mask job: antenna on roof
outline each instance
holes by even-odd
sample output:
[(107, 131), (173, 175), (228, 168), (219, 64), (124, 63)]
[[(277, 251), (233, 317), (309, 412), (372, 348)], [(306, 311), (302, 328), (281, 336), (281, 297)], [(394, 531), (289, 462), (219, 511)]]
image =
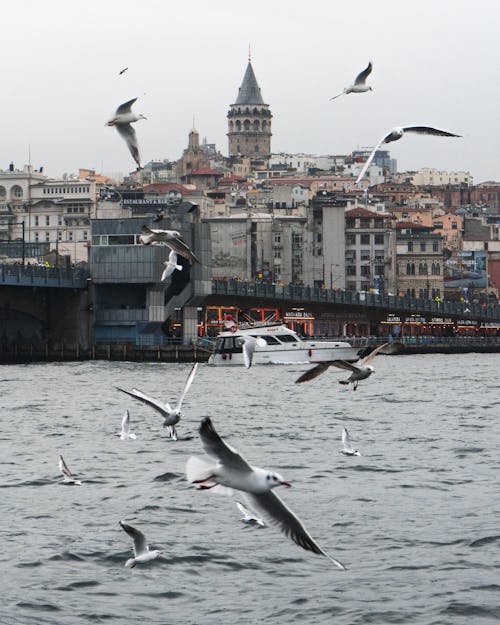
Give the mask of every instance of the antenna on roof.
[(248, 54), (248, 61), (251, 62), (251, 47), (249, 43)]

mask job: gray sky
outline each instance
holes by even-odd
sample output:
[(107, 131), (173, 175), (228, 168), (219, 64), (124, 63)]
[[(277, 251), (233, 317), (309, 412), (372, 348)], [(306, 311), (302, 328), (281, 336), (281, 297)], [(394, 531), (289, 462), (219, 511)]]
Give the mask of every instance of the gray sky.
[[(252, 49), (252, 62), (264, 99), (274, 113), (272, 151), (344, 154), (358, 147), (373, 146), (393, 125), (426, 124), (463, 135), (461, 140), (408, 135), (389, 147), (400, 171), (428, 166), (446, 170), (470, 170), (476, 182), (500, 178), (500, 53), (498, 39), (500, 4), (497, 0), (359, 0), (351, 3), (332, 0), (254, 0), (250, 3), (223, 0), (178, 2), (162, 0), (43, 0), (19, 0), (1, 4), (2, 35), (0, 45), (2, 97), (0, 101), (0, 168), (5, 169), (12, 160), (18, 168), (28, 162), (28, 145), (33, 166), (55, 177), (86, 167), (107, 172), (130, 172), (136, 167), (117, 130), (103, 126), (119, 104), (134, 97), (140, 97), (133, 109), (149, 118), (135, 123), (144, 163), (152, 159), (178, 159), (186, 146), (194, 114), (198, 133), (227, 154), (227, 109), (235, 100), (247, 63), (249, 43)], [(374, 66), (369, 82), (374, 91), (328, 100), (350, 83), (371, 59)], [(117, 74), (124, 67), (130, 68), (122, 77)]]

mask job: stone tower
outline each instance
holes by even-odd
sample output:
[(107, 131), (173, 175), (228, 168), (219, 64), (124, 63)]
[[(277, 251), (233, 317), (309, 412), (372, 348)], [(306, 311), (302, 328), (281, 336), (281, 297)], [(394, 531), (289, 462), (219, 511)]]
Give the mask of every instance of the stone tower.
[(272, 115), (268, 104), (264, 103), (251, 63), (250, 57), (238, 94), (236, 102), (231, 104), (227, 116), (228, 124), (229, 157), (243, 156), (255, 160), (267, 159), (271, 152), (271, 123)]

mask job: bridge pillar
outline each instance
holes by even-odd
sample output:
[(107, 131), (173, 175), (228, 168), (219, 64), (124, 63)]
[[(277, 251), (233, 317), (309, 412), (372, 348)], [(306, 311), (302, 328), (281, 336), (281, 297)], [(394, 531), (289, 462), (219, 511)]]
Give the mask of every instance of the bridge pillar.
[(183, 336), (184, 340), (189, 342), (197, 340), (198, 332), (197, 324), (198, 322), (198, 311), (197, 307), (189, 306), (184, 306), (182, 310), (183, 318)]

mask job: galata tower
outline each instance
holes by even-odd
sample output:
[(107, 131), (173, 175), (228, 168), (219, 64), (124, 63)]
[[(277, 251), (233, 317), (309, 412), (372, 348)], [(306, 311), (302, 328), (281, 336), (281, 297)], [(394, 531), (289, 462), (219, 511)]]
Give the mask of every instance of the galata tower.
[(228, 131), (229, 157), (241, 156), (248, 157), (253, 160), (270, 158), (271, 150), (271, 123), (272, 115), (268, 104), (264, 103), (254, 72), (250, 57), (235, 104), (231, 104), (227, 115), (228, 123)]

